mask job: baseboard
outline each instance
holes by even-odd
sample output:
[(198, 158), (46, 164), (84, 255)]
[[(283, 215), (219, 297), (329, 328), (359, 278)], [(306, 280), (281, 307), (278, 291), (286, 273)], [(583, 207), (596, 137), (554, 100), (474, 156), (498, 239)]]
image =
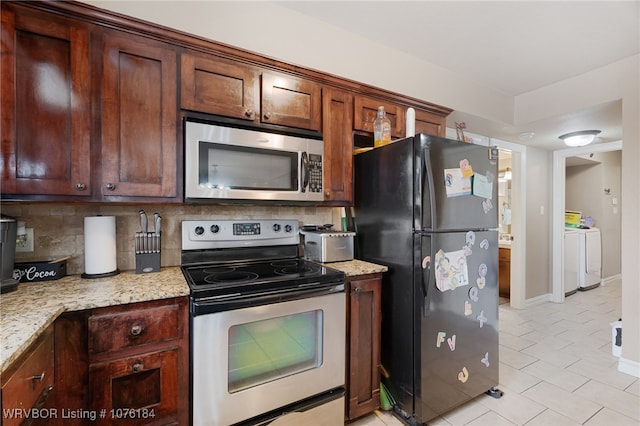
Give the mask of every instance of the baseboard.
[(602, 285), (604, 286), (613, 281), (620, 280), (622, 279), (622, 275), (621, 274), (618, 274), (608, 277), (602, 279)]
[(618, 371), (632, 376), (640, 379), (640, 362), (635, 361), (627, 359), (620, 357), (618, 363)]
[(523, 309), (541, 304), (552, 301), (552, 296), (554, 296), (550, 293), (548, 293), (533, 298), (527, 299), (524, 300)]

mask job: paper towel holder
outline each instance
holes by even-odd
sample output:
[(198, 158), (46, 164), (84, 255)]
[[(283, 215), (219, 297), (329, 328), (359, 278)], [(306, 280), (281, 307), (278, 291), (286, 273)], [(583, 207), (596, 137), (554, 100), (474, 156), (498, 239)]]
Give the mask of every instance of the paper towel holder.
[(82, 273), (81, 276), (82, 278), (93, 279), (109, 277), (117, 275), (120, 273), (119, 269), (113, 270), (115, 271), (105, 273), (93, 274)]
[[(85, 272), (81, 274), (81, 278), (92, 279), (104, 278), (118, 275), (120, 272), (117, 266), (116, 229), (115, 216), (104, 216), (99, 214), (95, 216), (89, 216), (84, 218), (85, 259)], [(89, 268), (89, 248), (91, 248), (91, 254), (94, 254), (94, 247), (100, 247), (100, 251), (103, 256), (103, 260), (107, 259), (113, 261), (106, 264), (102, 264), (97, 267), (93, 263), (93, 258)], [(105, 253), (112, 256), (108, 256), (104, 257)], [(87, 272), (89, 269), (92, 273)]]

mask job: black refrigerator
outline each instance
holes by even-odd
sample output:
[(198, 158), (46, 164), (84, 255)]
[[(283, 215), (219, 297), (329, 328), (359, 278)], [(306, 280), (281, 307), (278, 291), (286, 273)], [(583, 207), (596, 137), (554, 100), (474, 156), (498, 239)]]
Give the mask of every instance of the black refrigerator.
[(356, 250), (359, 259), (389, 266), (382, 283), (382, 342), (381, 353), (383, 382), (395, 401), (394, 410), (411, 425), (426, 422), (486, 392), (495, 397), (501, 396), (498, 386), (498, 222), (497, 211), (498, 149), (420, 134), (356, 155), (354, 159)]

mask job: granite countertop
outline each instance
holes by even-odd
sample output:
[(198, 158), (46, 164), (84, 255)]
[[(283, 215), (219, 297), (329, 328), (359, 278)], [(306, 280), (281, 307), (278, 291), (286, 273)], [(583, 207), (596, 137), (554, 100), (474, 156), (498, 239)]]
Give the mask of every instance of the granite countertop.
[[(189, 288), (179, 266), (162, 268), (159, 273), (137, 274), (132, 271), (123, 272), (115, 276), (97, 279), (84, 279), (77, 275), (64, 277), (59, 280), (28, 283), (20, 283), (16, 291), (2, 295), (0, 299), (0, 372), (4, 371), (61, 314), (68, 311), (75, 311), (184, 296), (189, 295)], [(328, 263), (324, 265), (342, 271), (349, 276), (386, 272), (388, 267), (359, 260)]]
[(360, 260), (356, 259), (349, 261), (326, 263), (324, 264), (325, 266), (339, 270), (345, 273), (346, 276), (353, 276), (385, 272), (388, 270), (387, 266), (380, 265), (367, 262)]
[(163, 267), (159, 273), (137, 274), (133, 271), (127, 271), (111, 277), (95, 279), (84, 279), (77, 275), (64, 277), (58, 280), (27, 283), (20, 283), (16, 291), (2, 295), (0, 299), (0, 371), (2, 372), (61, 314), (66, 311), (74, 311), (184, 296), (190, 293), (180, 267)]

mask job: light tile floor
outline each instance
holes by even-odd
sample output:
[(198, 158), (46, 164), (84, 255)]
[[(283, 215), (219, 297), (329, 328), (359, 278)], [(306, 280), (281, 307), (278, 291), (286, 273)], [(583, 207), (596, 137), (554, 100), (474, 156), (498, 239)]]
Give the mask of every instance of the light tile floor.
[[(617, 358), (611, 354), (611, 323), (621, 316), (621, 281), (615, 280), (597, 288), (568, 296), (563, 304), (545, 303), (522, 310), (512, 309), (507, 303), (499, 306), (500, 334), (500, 388), (505, 394), (500, 400), (483, 395), (448, 413), (429, 422), (429, 426), (495, 426), (499, 425), (554, 426), (586, 425), (591, 426), (640, 426), (640, 379), (617, 371)], [(351, 423), (350, 426), (400, 426), (404, 424), (388, 412), (379, 411)]]

